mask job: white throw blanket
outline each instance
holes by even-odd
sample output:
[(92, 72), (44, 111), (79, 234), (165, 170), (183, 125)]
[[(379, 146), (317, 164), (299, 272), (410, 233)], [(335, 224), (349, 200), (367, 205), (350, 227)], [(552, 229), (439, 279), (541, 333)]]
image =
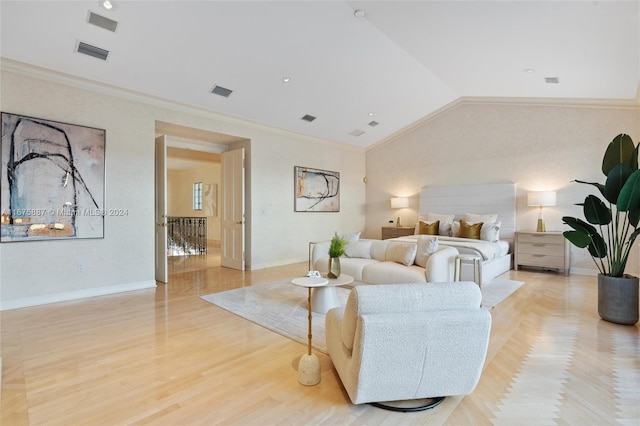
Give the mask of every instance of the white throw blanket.
[[(509, 243), (505, 241), (492, 242), (483, 240), (443, 236), (438, 235), (432, 237), (437, 237), (440, 245), (448, 246), (456, 248), (461, 253), (480, 254), (484, 260), (489, 260), (506, 255), (509, 251)], [(394, 238), (394, 240), (401, 241), (410, 241), (414, 242), (423, 235), (411, 235), (409, 236)]]

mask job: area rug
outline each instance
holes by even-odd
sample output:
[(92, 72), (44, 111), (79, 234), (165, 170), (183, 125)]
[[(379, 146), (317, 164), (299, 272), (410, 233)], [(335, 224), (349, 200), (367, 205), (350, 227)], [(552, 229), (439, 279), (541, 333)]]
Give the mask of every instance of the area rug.
[[(207, 295), (200, 298), (248, 320), (300, 343), (307, 345), (308, 316), (307, 303), (307, 289), (293, 285), (288, 280), (274, 282), (245, 287)], [(504, 300), (521, 286), (524, 282), (501, 279), (495, 279), (489, 283), (483, 285), (482, 290), (483, 297), (482, 304), (483, 309), (491, 309)], [(312, 343), (315, 350), (327, 353), (325, 341), (325, 315), (312, 312)], [(337, 286), (336, 291), (343, 307), (345, 305), (350, 289)]]

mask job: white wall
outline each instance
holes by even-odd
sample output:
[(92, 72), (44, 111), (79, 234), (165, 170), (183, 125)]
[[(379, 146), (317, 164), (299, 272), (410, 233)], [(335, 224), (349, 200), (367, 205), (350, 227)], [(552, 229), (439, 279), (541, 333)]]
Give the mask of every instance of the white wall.
[[(220, 197), (221, 169), (220, 163), (212, 163), (205, 166), (187, 170), (167, 170), (167, 210), (168, 216), (183, 217), (207, 217), (207, 240), (221, 241)], [(215, 184), (218, 190), (216, 199), (217, 213), (211, 216), (207, 216), (207, 209), (203, 207), (200, 211), (193, 210), (193, 184), (196, 182), (202, 182), (203, 186), (209, 184)]]
[[(87, 289), (129, 285), (133, 288), (155, 285), (153, 272), (154, 204), (153, 184), (154, 180), (154, 119), (148, 110), (139, 104), (22, 76), (8, 72), (1, 72), (1, 111), (98, 128), (106, 130), (106, 173), (105, 209), (127, 209), (128, 215), (119, 217), (105, 216), (104, 239), (17, 242), (0, 244), (0, 258), (2, 265), (0, 296), (4, 308), (11, 301), (22, 299), (17, 304), (43, 300), (43, 296), (59, 293), (72, 294), (86, 294)], [(83, 272), (78, 272), (78, 263), (83, 265)]]
[[(308, 241), (330, 238), (334, 230), (345, 231), (364, 228), (365, 208), (362, 179), (365, 168), (363, 151), (345, 148), (323, 141), (217, 115), (197, 109), (148, 98), (9, 61), (3, 60), (0, 78), (1, 111), (106, 129), (106, 208), (128, 208), (129, 216), (105, 218), (105, 239), (6, 243), (0, 244), (0, 308), (4, 309), (154, 285), (154, 144), (156, 120), (250, 139), (249, 201), (247, 215), (250, 249), (247, 254), (247, 266), (252, 269), (306, 260)], [(293, 167), (297, 165), (341, 171), (342, 177), (342, 208), (340, 213), (293, 213)], [(83, 262), (84, 272), (77, 272), (77, 262)]]
[[(257, 269), (276, 264), (285, 264), (308, 259), (308, 242), (330, 239), (334, 232), (347, 233), (364, 230), (365, 206), (365, 196), (363, 180), (365, 170), (364, 153), (357, 150), (340, 149), (328, 144), (316, 143), (301, 144), (299, 140), (293, 137), (284, 135), (274, 135), (274, 137), (258, 142), (252, 138), (251, 149), (251, 189), (252, 193), (250, 210), (252, 221), (250, 230), (251, 238), (251, 269)], [(341, 184), (340, 213), (313, 212), (294, 212), (294, 166), (304, 166), (340, 172)], [(274, 263), (274, 252), (277, 258), (281, 260)]]
[[(463, 100), (401, 135), (367, 152), (366, 167), (369, 182), (366, 187), (367, 207), (366, 234), (371, 237), (380, 238), (380, 227), (396, 217), (389, 200), (392, 196), (410, 196), (410, 209), (401, 210), (403, 224), (412, 225), (417, 221), (418, 194), (421, 187), (429, 185), (433, 186), (504, 182), (515, 182), (517, 189), (517, 230), (535, 229), (538, 210), (527, 206), (526, 193), (533, 190), (557, 190), (557, 207), (544, 209), (548, 231), (570, 229), (560, 221), (562, 216), (581, 216), (581, 208), (573, 204), (582, 202), (593, 187), (571, 182), (576, 179), (604, 182), (604, 176), (599, 170), (606, 145), (619, 133), (628, 133), (637, 144), (640, 140), (640, 108), (588, 104), (567, 106), (550, 104), (498, 101)], [(595, 269), (592, 259), (581, 250), (572, 247), (572, 267), (587, 270)], [(627, 272), (640, 273), (637, 244), (630, 257)]]

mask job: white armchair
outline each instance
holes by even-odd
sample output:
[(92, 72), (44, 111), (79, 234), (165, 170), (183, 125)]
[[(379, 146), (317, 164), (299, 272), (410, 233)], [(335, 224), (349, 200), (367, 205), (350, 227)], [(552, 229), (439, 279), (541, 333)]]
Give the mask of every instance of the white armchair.
[(469, 282), (449, 282), (451, 283), (399, 284), (381, 286), (371, 285), (356, 286), (352, 289), (345, 307), (331, 309), (326, 315), (326, 337), (328, 351), (335, 368), (353, 404), (384, 402), (430, 398), (439, 398), (438, 403), (444, 396), (469, 394), (475, 389), (482, 371), (489, 341), (491, 318), (489, 311), (480, 308), (481, 294), (477, 284)]

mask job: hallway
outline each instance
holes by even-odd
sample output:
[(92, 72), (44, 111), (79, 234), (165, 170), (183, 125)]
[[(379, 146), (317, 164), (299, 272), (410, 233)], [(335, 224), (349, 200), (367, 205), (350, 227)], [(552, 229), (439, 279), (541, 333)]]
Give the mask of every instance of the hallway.
[(169, 274), (180, 272), (193, 272), (215, 267), (221, 267), (221, 250), (219, 242), (209, 242), (207, 248), (207, 253), (199, 255), (168, 256), (168, 268)]

